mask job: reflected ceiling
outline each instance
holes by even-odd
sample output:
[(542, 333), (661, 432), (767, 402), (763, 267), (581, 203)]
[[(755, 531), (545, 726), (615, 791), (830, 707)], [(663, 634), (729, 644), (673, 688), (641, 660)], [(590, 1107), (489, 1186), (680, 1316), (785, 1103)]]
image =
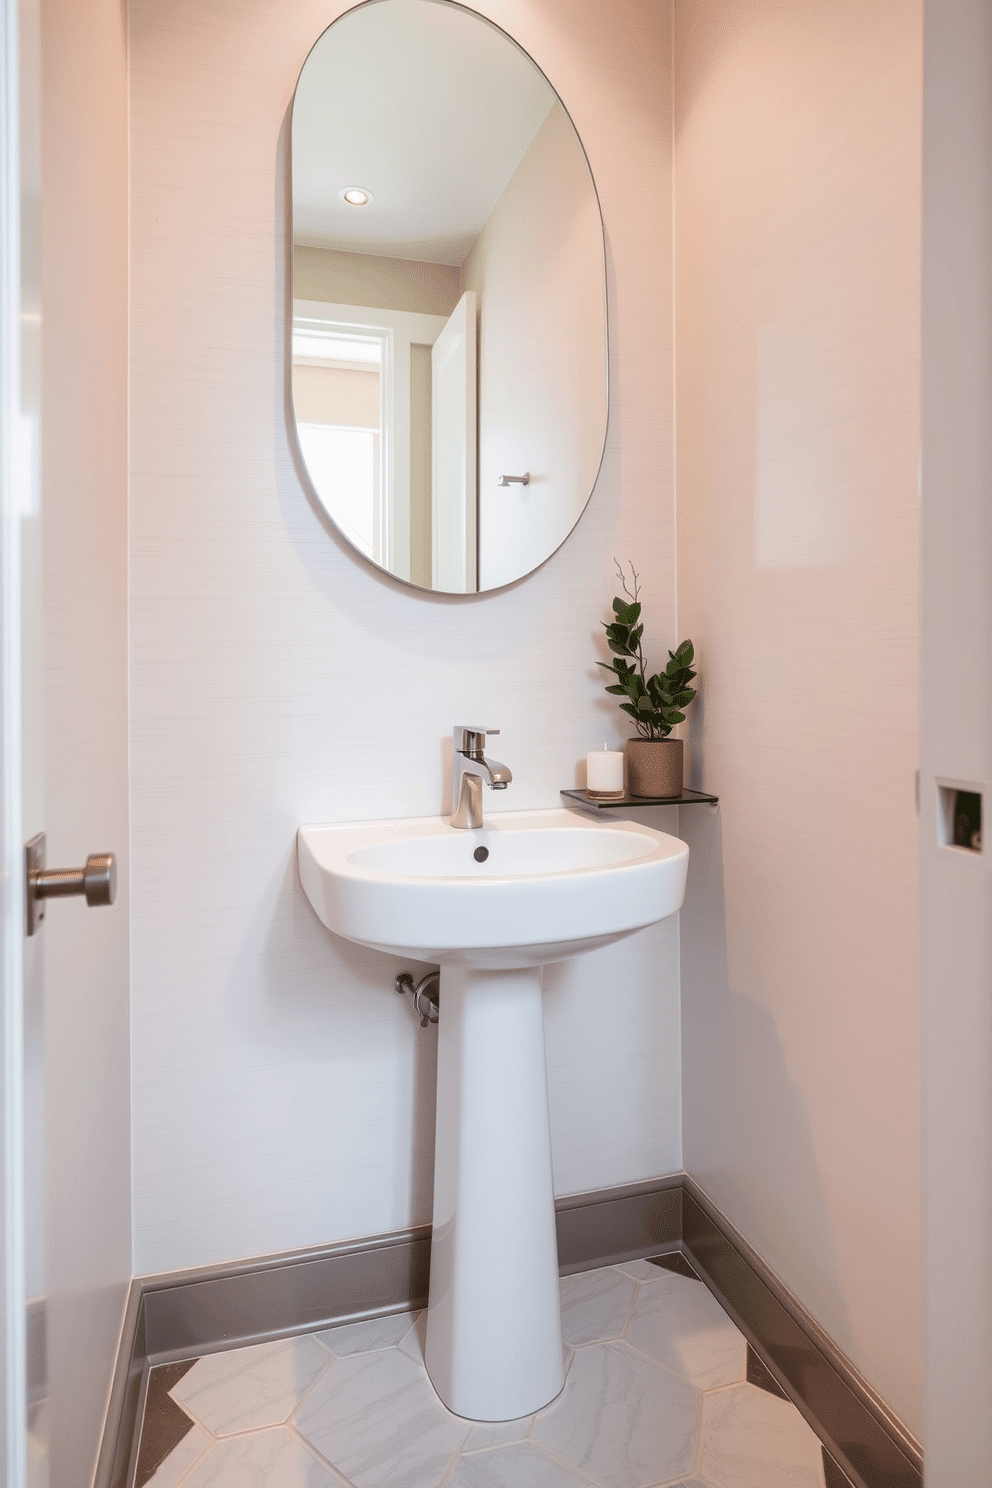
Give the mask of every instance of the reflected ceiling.
[[(303, 70), (293, 108), (294, 238), (297, 244), (460, 266), (555, 100), (547, 82), (524, 54), (506, 43), (506, 36), (474, 15), (449, 6), (392, 2), (361, 7), (361, 25), (336, 25), (333, 47), (318, 44)], [(341, 182), (369, 189), (375, 198), (374, 211), (349, 206), (339, 198)], [(438, 180), (447, 183), (443, 196), (438, 194)]]

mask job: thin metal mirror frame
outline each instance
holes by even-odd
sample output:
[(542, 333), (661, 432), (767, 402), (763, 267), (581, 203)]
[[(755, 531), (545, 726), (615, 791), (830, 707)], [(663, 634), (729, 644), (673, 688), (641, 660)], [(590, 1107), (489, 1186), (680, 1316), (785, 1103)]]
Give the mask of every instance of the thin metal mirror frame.
[[(292, 330), (295, 282), (293, 223), (292, 135), (297, 89), (312, 52), (334, 26), (348, 15), (390, 0), (362, 0), (340, 13), (315, 39), (300, 68), (289, 109), (288, 152), (289, 165), (288, 182), (289, 241), (287, 258), (289, 287), (287, 335), (289, 350), (286, 360), (286, 407), (290, 415), (288, 432), (295, 466), (310, 500), (332, 526), (349, 553), (377, 574), (382, 574), (403, 588), (421, 594), (447, 599), (471, 601), (509, 589), (537, 572), (551, 561), (573, 534), (588, 508), (601, 474), (609, 436), (611, 409), (610, 363), (610, 331), (607, 241), (601, 201), (596, 181), (585, 145), (567, 106), (541, 66), (511, 34), (488, 17), (458, 0), (427, 0), (463, 12), (500, 34), (528, 59), (544, 80), (568, 118), (585, 161), (596, 204), (602, 241), (605, 366), (605, 417), (602, 448), (595, 475), (581, 510), (559, 543), (540, 562), (507, 583), (473, 591), (455, 591), (431, 588), (401, 577), (359, 551), (343, 531), (322, 501), (314, 485), (299, 441), (292, 384)], [(479, 538), (477, 530), (477, 568)]]

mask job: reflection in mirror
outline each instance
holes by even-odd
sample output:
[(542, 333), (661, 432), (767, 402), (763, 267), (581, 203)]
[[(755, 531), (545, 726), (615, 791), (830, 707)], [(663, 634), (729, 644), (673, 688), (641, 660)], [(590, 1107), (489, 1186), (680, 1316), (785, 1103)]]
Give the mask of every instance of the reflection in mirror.
[(589, 499), (602, 456), (607, 416), (605, 253), (599, 206), (585, 154), (567, 114), (543, 74), (503, 31), (448, 0), (372, 0), (344, 14), (317, 40), (300, 75), (293, 107), (293, 403), (300, 448), (315, 493), (331, 519), (357, 551), (395, 576), (423, 588), (458, 594), (500, 587), (535, 569), (564, 541)]

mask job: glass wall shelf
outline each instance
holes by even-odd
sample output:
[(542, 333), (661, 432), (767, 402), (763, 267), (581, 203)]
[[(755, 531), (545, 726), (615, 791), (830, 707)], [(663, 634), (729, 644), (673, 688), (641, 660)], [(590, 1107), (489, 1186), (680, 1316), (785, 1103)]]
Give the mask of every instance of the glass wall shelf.
[(582, 789), (562, 789), (560, 793), (562, 797), (578, 806), (581, 810), (591, 812), (606, 811), (636, 807), (685, 805), (692, 804), (716, 804), (719, 798), (715, 795), (685, 788), (681, 795), (673, 797), (650, 797), (629, 795), (614, 799), (593, 799)]

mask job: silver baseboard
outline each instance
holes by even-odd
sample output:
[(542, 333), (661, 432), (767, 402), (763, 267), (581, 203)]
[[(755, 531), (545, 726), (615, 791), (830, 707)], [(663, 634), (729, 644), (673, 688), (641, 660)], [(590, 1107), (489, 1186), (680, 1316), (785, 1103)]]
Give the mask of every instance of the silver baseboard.
[(923, 1454), (919, 1443), (834, 1343), (691, 1177), (684, 1177), (682, 1246), (707, 1284), (759, 1354), (768, 1369), (797, 1406), (857, 1488), (922, 1488)]
[(132, 1458), (147, 1372), (147, 1351), (145, 1337), (143, 1300), (140, 1283), (132, 1279), (127, 1300), (114, 1376), (112, 1382), (105, 1425), (92, 1488), (121, 1488), (132, 1480)]
[(631, 1185), (566, 1197), (556, 1200), (556, 1219), (560, 1275), (564, 1275), (635, 1259), (679, 1246), (682, 1229), (682, 1191), (683, 1175), (679, 1173), (644, 1184)]
[(148, 1359), (157, 1363), (312, 1330), (339, 1322), (354, 1321), (426, 1305), (429, 1278), (430, 1226), (329, 1247), (317, 1251), (266, 1257), (239, 1265), (183, 1275), (142, 1279)]
[[(687, 1256), (857, 1488), (923, 1488), (920, 1446), (691, 1178), (679, 1172), (651, 1182), (566, 1197), (556, 1202), (560, 1272), (567, 1274), (678, 1249)], [(128, 1488), (142, 1388), (150, 1365), (425, 1306), (429, 1279), (430, 1226), (301, 1252), (256, 1258), (231, 1265), (137, 1279), (133, 1282), (103, 1447), (93, 1488)]]

